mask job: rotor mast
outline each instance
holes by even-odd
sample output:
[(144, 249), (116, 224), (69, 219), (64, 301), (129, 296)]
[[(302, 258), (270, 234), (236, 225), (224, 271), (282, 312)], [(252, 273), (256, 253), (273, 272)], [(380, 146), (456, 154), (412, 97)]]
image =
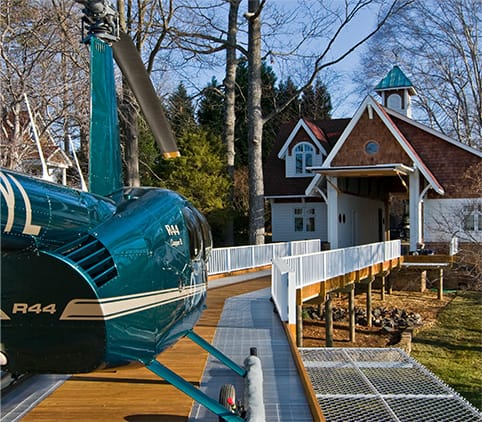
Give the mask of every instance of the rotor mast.
[(119, 24), (119, 15), (117, 11), (108, 0), (73, 0), (85, 7), (82, 10), (84, 14), (82, 18), (82, 32), (87, 31), (87, 36), (83, 38), (83, 42), (86, 43), (90, 37), (94, 36), (110, 43), (113, 42), (118, 41), (120, 37)]

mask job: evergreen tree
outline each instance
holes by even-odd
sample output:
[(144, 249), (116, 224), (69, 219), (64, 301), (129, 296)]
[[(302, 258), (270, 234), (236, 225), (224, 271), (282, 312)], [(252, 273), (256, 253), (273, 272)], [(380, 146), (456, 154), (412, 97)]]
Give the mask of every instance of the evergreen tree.
[[(183, 83), (181, 82), (174, 93), (168, 98), (167, 113), (168, 119), (170, 120), (171, 126), (176, 138), (180, 139), (184, 133), (189, 132), (196, 128), (196, 125), (194, 111), (194, 107), (185, 87)], [(178, 142), (179, 149), (182, 146), (182, 142)]]
[(224, 153), (221, 147), (221, 138), (201, 129), (197, 129), (191, 132), (186, 132), (178, 139), (180, 144), (184, 145), (181, 157), (159, 163), (161, 168), (161, 177), (165, 181), (164, 186), (170, 189), (177, 191), (183, 195), (206, 216), (212, 229), (215, 244), (219, 243), (223, 237), (222, 232), (222, 226), (228, 212), (227, 207), (229, 196), (230, 182), (225, 170)]
[[(273, 141), (278, 134), (280, 126), (284, 123), (300, 120), (301, 114), (301, 106), (300, 99), (298, 98), (291, 102), (288, 106), (272, 118), (263, 126), (264, 136), (269, 136)], [(290, 77), (285, 81), (281, 81), (276, 90), (276, 106), (278, 107), (296, 95), (298, 89)], [(269, 149), (263, 151), (263, 157), (266, 157), (269, 153), (271, 148), (272, 142), (267, 148)]]
[(301, 109), (302, 117), (311, 120), (319, 120), (330, 119), (332, 109), (331, 98), (326, 87), (319, 78), (317, 78), (315, 84), (303, 92), (301, 100)]
[(139, 119), (138, 123), (139, 131), (139, 140), (138, 144), (139, 148), (139, 171), (141, 186), (163, 186), (162, 180), (157, 173), (158, 166), (162, 158), (157, 145), (152, 134), (151, 130), (144, 119)]
[[(297, 89), (296, 85), (289, 76), (285, 82), (281, 81), (278, 86), (276, 94), (276, 100), (277, 104), (282, 104), (289, 99), (296, 95)], [(288, 107), (276, 116), (275, 120), (277, 120), (277, 125), (291, 121), (298, 120), (301, 114), (301, 105), (299, 99), (291, 102)]]
[(211, 81), (203, 91), (203, 96), (200, 102), (197, 114), (198, 122), (202, 128), (215, 134), (221, 137), (223, 129), (223, 95), (222, 88), (218, 83), (214, 76)]

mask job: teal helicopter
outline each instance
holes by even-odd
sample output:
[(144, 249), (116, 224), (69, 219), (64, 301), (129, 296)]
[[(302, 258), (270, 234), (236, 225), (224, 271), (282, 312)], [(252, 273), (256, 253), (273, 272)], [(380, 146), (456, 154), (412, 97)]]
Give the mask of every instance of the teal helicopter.
[(1, 328), (0, 361), (3, 371), (14, 373), (82, 373), (142, 364), (226, 420), (242, 420), (218, 402), (206, 396), (156, 360), (158, 354), (186, 335), (243, 377), (247, 372), (192, 331), (205, 306), (207, 283), (206, 265), (212, 246), (211, 232), (206, 219), (189, 201), (175, 192), (159, 188), (123, 187), (114, 70), (115, 60), (135, 95), (163, 155), (167, 158), (180, 155), (157, 95), (132, 40), (118, 28), (118, 12), (105, 0), (75, 0), (83, 5), (83, 31), (88, 32), (83, 41), (89, 46), (91, 65), (90, 77), (91, 99), (89, 193), (69, 188), (5, 169), (0, 169), (1, 222)]

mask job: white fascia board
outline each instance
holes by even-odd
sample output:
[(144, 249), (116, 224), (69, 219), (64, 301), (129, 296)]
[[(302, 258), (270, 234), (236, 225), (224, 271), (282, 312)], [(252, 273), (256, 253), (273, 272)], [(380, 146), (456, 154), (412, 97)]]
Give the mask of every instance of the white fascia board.
[(424, 164), (409, 145), (407, 140), (403, 137), (399, 131), (395, 130), (394, 123), (389, 120), (386, 114), (383, 113), (381, 109), (382, 106), (378, 103), (369, 95), (368, 95), (357, 110), (350, 122), (342, 134), (327, 158), (321, 168), (327, 168), (331, 167), (331, 162), (341, 148), (353, 129), (360, 119), (362, 115), (369, 105), (373, 109), (416, 166), (422, 173), (436, 192), (440, 194), (444, 193), (443, 189), (426, 168)]
[[(313, 172), (315, 172), (322, 170), (328, 170), (332, 169), (336, 171), (337, 170), (346, 170), (355, 172), (361, 170), (369, 170), (373, 169), (388, 170), (398, 171), (405, 174), (414, 173), (415, 169), (406, 165), (402, 163), (388, 163), (386, 164), (363, 165), (355, 166), (348, 166), (326, 167), (322, 166), (316, 167), (307, 168)], [(320, 175), (320, 173), (316, 173), (316, 175)]]
[(316, 196), (316, 190), (319, 182), (321, 182), (322, 175), (318, 173), (313, 177), (313, 178), (309, 185), (308, 186), (305, 191), (305, 195), (308, 196)]
[(280, 150), (278, 154), (278, 159), (283, 159), (285, 156), (289, 146), (296, 135), (300, 129), (300, 128), (304, 128), (310, 138), (324, 155), (328, 155), (325, 149), (320, 143), (316, 137), (308, 126), (303, 119), (300, 119)]
[(421, 172), (425, 178), (430, 184), (435, 191), (439, 194), (444, 195), (444, 190), (438, 182), (427, 169), (425, 165), (416, 152), (412, 148), (409, 143), (401, 133), (397, 130), (395, 130), (393, 122), (389, 120), (387, 115), (381, 111), (381, 105), (377, 103), (372, 103), (373, 107), (378, 115), (389, 130), (407, 154), (410, 158), (414, 164)]
[(308, 197), (313, 197), (318, 195), (310, 194), (312, 195), (306, 194), (304, 195), (278, 195), (266, 196), (263, 198), (267, 200), (270, 199), (302, 199)]

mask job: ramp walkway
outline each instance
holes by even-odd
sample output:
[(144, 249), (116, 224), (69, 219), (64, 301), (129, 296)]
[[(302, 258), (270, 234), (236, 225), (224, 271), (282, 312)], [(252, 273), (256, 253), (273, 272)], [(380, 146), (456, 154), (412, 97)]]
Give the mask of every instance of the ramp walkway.
[[(266, 422), (273, 421), (287, 421), (308, 422), (313, 420), (302, 384), (295, 365), (285, 331), (278, 316), (273, 310), (273, 305), (270, 299), (270, 287), (227, 299), (215, 334), (213, 345), (241, 365), (250, 352), (250, 347), (256, 347), (263, 369), (263, 392), (266, 416)], [(201, 383), (201, 389), (212, 397), (217, 397), (222, 384), (234, 384), (237, 396), (243, 396), (244, 380), (237, 376), (214, 358), (209, 356)], [(217, 417), (195, 402), (191, 412), (190, 421), (217, 422)]]

